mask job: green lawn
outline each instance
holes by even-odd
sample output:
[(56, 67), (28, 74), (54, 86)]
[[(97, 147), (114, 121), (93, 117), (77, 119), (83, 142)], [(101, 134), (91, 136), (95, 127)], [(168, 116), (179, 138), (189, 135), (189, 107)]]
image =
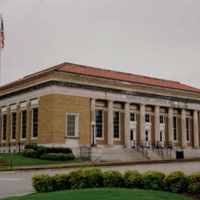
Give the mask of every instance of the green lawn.
[(12, 158), (12, 162), (13, 166), (25, 165), (29, 165), (46, 164), (51, 164), (62, 163), (66, 163), (81, 162), (86, 161), (86, 159), (80, 158), (76, 158), (75, 160), (71, 161), (52, 161), (39, 159), (26, 157), (21, 153), (15, 153), (11, 154), (7, 153), (0, 153), (0, 157), (4, 157), (3, 158), (7, 164), (8, 165), (10, 166), (11, 162), (11, 156)]
[(156, 191), (150, 190), (128, 189), (111, 189), (101, 188), (99, 189), (87, 189), (75, 190), (63, 191), (47, 193), (39, 193), (27, 195), (26, 196), (14, 197), (9, 198), (6, 200), (60, 200), (189, 200), (189, 198), (173, 193)]

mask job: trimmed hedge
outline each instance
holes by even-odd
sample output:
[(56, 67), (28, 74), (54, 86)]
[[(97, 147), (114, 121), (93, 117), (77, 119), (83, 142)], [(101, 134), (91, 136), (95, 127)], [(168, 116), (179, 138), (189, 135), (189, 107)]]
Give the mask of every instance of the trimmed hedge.
[(115, 170), (111, 170), (103, 172), (98, 168), (86, 168), (72, 171), (68, 174), (58, 174), (51, 176), (43, 174), (32, 177), (32, 184), (37, 192), (48, 192), (60, 190), (71, 189), (91, 188), (104, 187), (108, 187), (112, 188), (117, 187), (136, 188), (140, 188), (158, 190), (166, 190), (177, 193), (183, 192), (186, 193), (188, 192), (193, 193), (200, 193), (200, 172), (194, 173), (188, 176), (186, 176), (183, 172), (179, 171), (175, 171), (167, 175), (163, 174), (162, 172), (156, 171), (148, 171), (142, 174), (135, 170), (127, 170), (122, 177), (122, 175), (120, 172)]
[(32, 179), (32, 185), (38, 193), (39, 192), (49, 192), (53, 191), (53, 181), (52, 177), (49, 176), (49, 175), (43, 174), (45, 175), (35, 175)]
[(125, 171), (125, 173), (123, 177), (124, 181), (124, 186), (127, 188), (141, 188), (141, 180), (142, 174), (140, 173), (136, 170), (129, 170)]
[(150, 170), (146, 172), (142, 175), (142, 176), (141, 180), (143, 188), (146, 189), (159, 190), (163, 190), (164, 188), (164, 182), (165, 174), (161, 172)]
[(193, 173), (187, 177), (188, 183), (188, 192), (191, 193), (200, 193), (200, 172), (195, 172), (197, 173)]
[(75, 171), (70, 172), (69, 175), (69, 180), (71, 184), (71, 188), (73, 189), (90, 188), (95, 188), (103, 186), (103, 174), (101, 170), (97, 168), (85, 168), (87, 169), (82, 169)]
[(114, 170), (111, 170), (104, 172), (103, 177), (103, 183), (104, 187), (108, 187), (112, 188), (123, 187), (124, 183), (122, 175), (119, 171)]
[(74, 160), (75, 158), (74, 154), (73, 154), (71, 149), (70, 148), (58, 147), (48, 147), (33, 145), (26, 145), (25, 148), (24, 152), (24, 156), (36, 158), (38, 158), (50, 160), (64, 161), (69, 160)]
[(185, 174), (181, 171), (175, 171), (166, 176), (165, 181), (164, 179), (165, 185), (165, 189), (168, 191), (175, 192), (173, 193), (178, 193), (187, 191), (187, 178)]
[(54, 191), (63, 190), (70, 189), (71, 187), (71, 185), (69, 181), (69, 175), (67, 174), (57, 174), (52, 177), (53, 183), (53, 189)]

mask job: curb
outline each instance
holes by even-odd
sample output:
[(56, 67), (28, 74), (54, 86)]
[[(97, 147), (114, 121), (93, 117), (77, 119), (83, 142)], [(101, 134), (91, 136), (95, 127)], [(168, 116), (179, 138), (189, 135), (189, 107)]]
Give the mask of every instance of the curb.
[(85, 162), (81, 163), (65, 164), (61, 164), (41, 165), (17, 166), (13, 166), (13, 170), (17, 171), (38, 170), (49, 169), (53, 169), (72, 168), (76, 168), (89, 167), (93, 167), (112, 166), (118, 166), (129, 165), (146, 164), (166, 163), (181, 162), (191, 162), (200, 161), (200, 158), (188, 158), (184, 159), (180, 159), (156, 160), (150, 160), (132, 161), (126, 161), (120, 162), (122, 161), (108, 162)]

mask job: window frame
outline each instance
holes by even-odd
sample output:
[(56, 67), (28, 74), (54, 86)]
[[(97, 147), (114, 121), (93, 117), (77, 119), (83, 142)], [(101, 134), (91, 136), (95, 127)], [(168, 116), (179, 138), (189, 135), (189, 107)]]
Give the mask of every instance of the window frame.
[(159, 118), (160, 125), (161, 124), (165, 124), (165, 116), (164, 115), (160, 115)]
[(147, 113), (145, 115), (145, 123), (151, 123), (151, 114)]
[[(120, 140), (121, 138), (121, 133), (120, 135), (121, 130), (120, 132), (121, 128), (121, 122), (120, 124), (121, 120), (121, 112), (119, 111), (113, 111), (113, 139), (116, 140)], [(118, 114), (117, 119), (115, 119), (115, 114), (117, 113)], [(118, 135), (118, 137), (116, 137), (114, 136)], [(114, 122), (116, 121), (117, 123)]]
[[(65, 137), (68, 138), (78, 138), (79, 134), (79, 114), (77, 113), (66, 113), (66, 128), (65, 132), (66, 130), (65, 135)], [(75, 118), (74, 123), (75, 121), (74, 128), (74, 135), (68, 135), (68, 116), (73, 116)]]
[[(10, 133), (10, 137), (11, 135), (10, 140), (12, 141), (16, 141), (17, 133), (17, 115), (16, 111), (12, 111), (14, 112), (11, 112), (11, 119), (10, 126), (11, 126)], [(14, 136), (16, 137), (13, 137)]]
[[(130, 122), (136, 122), (136, 113), (134, 112), (130, 112)], [(133, 120), (132, 121), (132, 119), (133, 119)]]
[[(6, 142), (7, 136), (7, 113), (2, 113), (2, 128), (1, 126), (2, 130), (1, 141), (4, 142)], [(4, 138), (5, 135), (5, 140)], [(5, 121), (5, 125), (4, 123)]]
[[(21, 120), (20, 123), (21, 127), (20, 134), (20, 139), (22, 140), (26, 140), (27, 136), (27, 110), (25, 109), (23, 110), (21, 110), (20, 113), (21, 114), (20, 119)], [(24, 111), (26, 113), (25, 120), (25, 124), (22, 122), (24, 122), (23, 119), (24, 121), (23, 117), (25, 117), (23, 115)], [(24, 125), (25, 127), (25, 137), (23, 137), (24, 133), (23, 135), (24, 131), (23, 133), (24, 129)]]
[[(95, 112), (95, 138), (100, 139), (104, 139), (104, 110), (102, 109), (96, 109)], [(98, 120), (97, 117), (97, 112), (101, 112), (101, 123), (96, 120)], [(99, 127), (101, 127), (101, 136), (97, 136), (98, 132), (99, 129), (100, 131)]]
[(186, 138), (187, 142), (190, 142), (191, 135), (190, 137), (191, 134), (190, 127), (190, 118), (188, 117), (186, 117)]
[[(173, 141), (178, 141), (178, 117), (177, 116), (173, 116)], [(175, 120), (175, 121), (174, 122), (174, 120)]]
[[(32, 113), (31, 111), (32, 115), (31, 124), (31, 138), (33, 139), (37, 139), (38, 137), (38, 123), (39, 111), (38, 107), (32, 107), (31, 109)], [(35, 123), (34, 120), (34, 110), (37, 110), (37, 120)], [(34, 136), (35, 126), (36, 125), (37, 136)]]

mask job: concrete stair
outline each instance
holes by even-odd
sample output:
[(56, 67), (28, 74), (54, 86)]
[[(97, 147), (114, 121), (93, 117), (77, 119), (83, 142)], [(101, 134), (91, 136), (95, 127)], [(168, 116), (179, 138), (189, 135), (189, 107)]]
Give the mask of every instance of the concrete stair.
[(128, 148), (120, 148), (110, 147), (108, 148), (103, 148), (100, 150), (99, 148), (96, 152), (98, 152), (95, 157), (95, 152), (95, 151), (92, 152), (93, 156), (93, 160), (100, 161), (132, 161), (145, 160), (149, 160), (142, 155), (143, 154), (138, 153), (136, 149)]

